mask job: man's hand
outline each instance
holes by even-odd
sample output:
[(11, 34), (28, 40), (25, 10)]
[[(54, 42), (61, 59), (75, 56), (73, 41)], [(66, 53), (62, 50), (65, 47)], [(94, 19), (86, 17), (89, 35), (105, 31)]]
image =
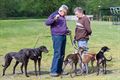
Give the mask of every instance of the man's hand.
[(72, 43), (75, 44), (76, 44), (76, 40), (74, 39)]
[(71, 30), (67, 30), (67, 35), (70, 35), (71, 34)]
[(54, 20), (56, 20), (61, 16), (59, 14), (55, 16)]

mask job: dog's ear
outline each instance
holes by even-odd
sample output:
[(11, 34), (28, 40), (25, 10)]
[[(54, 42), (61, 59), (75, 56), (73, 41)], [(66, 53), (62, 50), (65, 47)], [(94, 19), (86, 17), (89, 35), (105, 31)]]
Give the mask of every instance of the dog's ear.
[(39, 47), (41, 51), (44, 50), (45, 46), (41, 46)]
[(41, 46), (40, 49), (40, 51), (42, 51), (46, 53), (48, 53), (48, 50), (46, 46)]

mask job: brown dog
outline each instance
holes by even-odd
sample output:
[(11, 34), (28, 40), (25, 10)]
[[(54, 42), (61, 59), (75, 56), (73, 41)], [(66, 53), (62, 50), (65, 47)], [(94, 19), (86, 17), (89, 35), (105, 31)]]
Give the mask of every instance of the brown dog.
[[(81, 58), (80, 54), (85, 50), (83, 48), (79, 48), (76, 53), (72, 54), (70, 54), (65, 58), (64, 62), (63, 73), (64, 71), (64, 70), (68, 63), (69, 64), (71, 65), (70, 75), (72, 78), (73, 67), (75, 64), (75, 70), (74, 68), (75, 76), (77, 74), (76, 69), (77, 71), (77, 65), (78, 61), (80, 64), (79, 64), (80, 66), (80, 70), (82, 70), (81, 61), (82, 61)], [(82, 71), (80, 72), (82, 73)]]
[[(91, 54), (89, 51), (88, 53), (82, 54), (82, 63), (84, 64), (88, 64), (91, 60), (92, 72), (94, 71), (94, 68), (93, 64), (95, 60), (96, 56), (96, 54), (91, 52)], [(88, 70), (86, 70), (86, 74), (88, 74)]]

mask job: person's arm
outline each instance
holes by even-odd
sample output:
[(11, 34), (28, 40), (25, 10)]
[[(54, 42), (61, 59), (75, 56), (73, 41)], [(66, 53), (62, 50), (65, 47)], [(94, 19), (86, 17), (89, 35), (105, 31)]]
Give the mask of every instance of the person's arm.
[(89, 36), (90, 34), (91, 36), (92, 31), (90, 25), (90, 20), (87, 18), (85, 18), (85, 20), (84, 25), (86, 30)]
[(58, 14), (54, 14), (54, 13), (50, 15), (46, 21), (46, 25), (50, 26), (50, 25), (54, 23), (54, 21), (55, 21), (61, 16)]
[(50, 15), (46, 21), (45, 23), (48, 27), (49, 26), (54, 23), (55, 19), (54, 20), (54, 15)]

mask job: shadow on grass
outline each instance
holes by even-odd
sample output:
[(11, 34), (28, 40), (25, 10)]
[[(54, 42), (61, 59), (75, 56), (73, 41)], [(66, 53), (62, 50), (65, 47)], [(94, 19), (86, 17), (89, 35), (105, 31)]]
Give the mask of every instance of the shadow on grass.
[[(41, 71), (41, 75), (45, 75), (51, 73), (48, 71)], [(35, 75), (35, 71), (29, 71), (28, 74), (31, 75)], [(38, 74), (39, 74), (38, 70), (37, 73)]]
[[(21, 72), (17, 72), (14, 74), (10, 73), (12, 74), (6, 74), (6, 76), (10, 76), (17, 75), (24, 75), (25, 77), (25, 73), (22, 74)], [(36, 76), (35, 73), (35, 71), (29, 71), (27, 72), (29, 76)], [(41, 71), (41, 75), (47, 75), (51, 72), (48, 71)], [(39, 73), (37, 70), (37, 75), (38, 77)]]

